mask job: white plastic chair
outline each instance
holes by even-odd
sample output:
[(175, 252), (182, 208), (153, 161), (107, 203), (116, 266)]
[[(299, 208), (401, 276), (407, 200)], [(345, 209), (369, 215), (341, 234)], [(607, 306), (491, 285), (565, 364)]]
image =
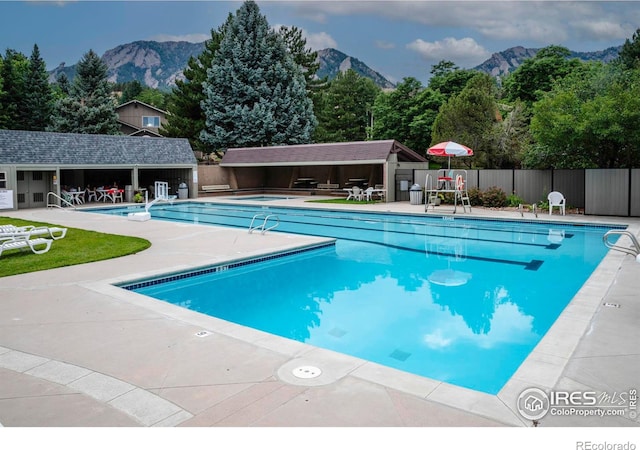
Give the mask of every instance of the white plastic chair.
[(363, 193), (364, 199), (367, 201), (371, 201), (372, 199), (372, 195), (374, 191), (374, 188), (372, 187), (368, 187)]
[(552, 215), (553, 207), (557, 207), (561, 211), (562, 215), (565, 215), (565, 209), (566, 201), (562, 193), (555, 191), (553, 191), (548, 194), (549, 210), (549, 215)]
[(347, 200), (353, 199), (354, 200), (361, 200), (363, 199), (363, 195), (362, 191), (359, 186), (355, 186), (353, 187), (352, 187), (347, 198)]

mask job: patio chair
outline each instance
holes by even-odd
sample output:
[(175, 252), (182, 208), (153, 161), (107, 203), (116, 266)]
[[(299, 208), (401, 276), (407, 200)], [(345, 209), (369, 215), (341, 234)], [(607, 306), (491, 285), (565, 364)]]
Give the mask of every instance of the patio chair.
[(57, 227), (38, 226), (28, 225), (24, 226), (6, 225), (0, 225), (0, 238), (19, 236), (26, 236), (30, 238), (33, 236), (44, 236), (55, 240), (64, 238), (66, 236), (67, 228)]
[(42, 254), (48, 252), (51, 246), (52, 240), (43, 238), (30, 239), (28, 235), (18, 235), (10, 237), (0, 237), (0, 257), (4, 251), (22, 249), (20, 250), (29, 249), (36, 254)]
[(368, 187), (362, 194), (362, 195), (366, 201), (371, 201), (372, 199), (372, 195), (374, 191), (374, 188), (372, 187)]
[(363, 198), (363, 192), (360, 187), (356, 186), (353, 186), (348, 192), (350, 193), (349, 194), (346, 200), (352, 200), (350, 199), (357, 200), (362, 200)]
[(566, 200), (562, 193), (555, 191), (553, 191), (548, 194), (549, 210), (549, 215), (552, 215), (553, 208), (556, 207), (561, 211), (562, 215), (565, 215), (565, 210)]

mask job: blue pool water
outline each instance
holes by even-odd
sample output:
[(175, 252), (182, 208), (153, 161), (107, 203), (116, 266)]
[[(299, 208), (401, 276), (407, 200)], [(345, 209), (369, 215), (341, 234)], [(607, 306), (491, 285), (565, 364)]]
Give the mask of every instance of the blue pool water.
[[(280, 221), (276, 230), (337, 238), (334, 244), (284, 255), (272, 255), (259, 261), (244, 261), (160, 280), (138, 281), (122, 287), (209, 315), (430, 378), (492, 394), (498, 392), (549, 329), (607, 252), (602, 242), (603, 232), (613, 227), (471, 219), (417, 215), (358, 213), (245, 205), (239, 206), (191, 202), (151, 208), (152, 217), (156, 219), (247, 228), (255, 214), (274, 215)], [(131, 207), (105, 209), (98, 212), (124, 215), (136, 209)]]

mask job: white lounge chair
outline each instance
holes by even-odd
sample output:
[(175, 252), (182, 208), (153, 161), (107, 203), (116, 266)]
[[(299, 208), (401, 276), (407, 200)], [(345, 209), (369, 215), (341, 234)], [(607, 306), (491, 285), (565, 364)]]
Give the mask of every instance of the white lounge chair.
[(36, 254), (42, 254), (48, 252), (51, 246), (52, 241), (51, 239), (39, 238), (31, 239), (26, 235), (18, 235), (11, 237), (0, 237), (0, 257), (5, 250), (29, 249)]
[(556, 207), (561, 211), (562, 215), (565, 215), (565, 209), (566, 201), (562, 193), (555, 191), (553, 191), (548, 194), (549, 210), (549, 215), (552, 215), (553, 208)]
[(55, 240), (63, 238), (66, 236), (67, 228), (57, 227), (38, 226), (28, 225), (24, 226), (4, 225), (0, 225), (0, 238), (5, 237), (12, 237), (18, 235), (25, 235), (30, 238), (33, 236), (45, 236)]

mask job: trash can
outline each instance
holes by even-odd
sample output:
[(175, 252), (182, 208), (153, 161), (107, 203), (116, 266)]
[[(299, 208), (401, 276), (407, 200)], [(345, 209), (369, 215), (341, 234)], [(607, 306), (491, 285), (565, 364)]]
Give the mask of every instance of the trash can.
[(181, 199), (188, 199), (188, 188), (187, 184), (183, 182), (179, 184), (178, 193), (178, 198)]
[(125, 198), (125, 202), (129, 203), (133, 201), (133, 186), (131, 185), (125, 185), (125, 191), (124, 189)]
[(418, 205), (422, 204), (423, 193), (422, 188), (419, 184), (413, 184), (410, 189), (410, 204), (413, 205)]

